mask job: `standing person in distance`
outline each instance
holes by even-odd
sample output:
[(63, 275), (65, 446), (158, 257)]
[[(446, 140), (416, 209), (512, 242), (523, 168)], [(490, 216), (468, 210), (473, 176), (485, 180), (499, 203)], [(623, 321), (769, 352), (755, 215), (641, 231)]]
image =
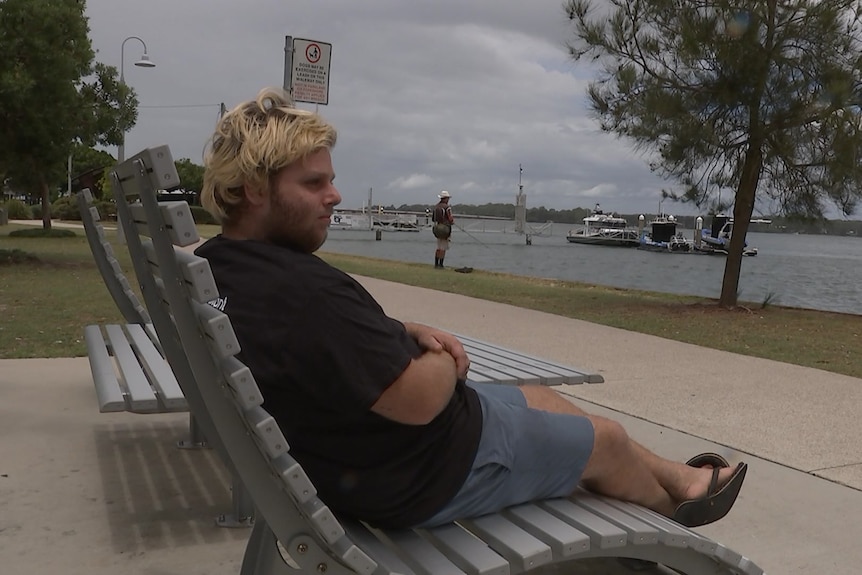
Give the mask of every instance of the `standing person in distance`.
[(440, 269), (444, 269), (444, 260), (446, 252), (449, 247), (449, 239), (451, 235), (451, 230), (454, 220), (451, 209), (448, 203), (450, 198), (449, 192), (444, 190), (438, 196), (439, 202), (435, 205), (432, 217), (433, 224), (432, 231), (437, 241), (437, 247), (435, 253), (435, 268)]

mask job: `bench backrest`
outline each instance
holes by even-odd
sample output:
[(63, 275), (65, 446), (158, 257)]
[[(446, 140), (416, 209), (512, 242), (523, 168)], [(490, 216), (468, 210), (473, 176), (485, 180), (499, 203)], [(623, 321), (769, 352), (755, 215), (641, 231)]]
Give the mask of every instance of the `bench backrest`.
[(84, 188), (77, 196), (79, 210), (87, 239), (97, 267), (110, 294), (127, 323), (145, 325), (151, 323), (148, 312), (131, 287), (117, 259), (103, 227), (100, 222), (100, 216), (90, 189)]
[(207, 303), (218, 298), (217, 287), (207, 261), (184, 248), (196, 243), (198, 238), (188, 205), (184, 202), (157, 202), (156, 192), (159, 188), (170, 189), (179, 185), (170, 150), (164, 146), (144, 151), (115, 167), (111, 174), (119, 218), (146, 304), (166, 356), (178, 379), (191, 409), (199, 419), (205, 432), (240, 478), (255, 503), (257, 522), (264, 521), (286, 547), (300, 536), (310, 538), (357, 573), (380, 573), (377, 564), (348, 538), (344, 527), (322, 501), (302, 468), (289, 453), (289, 447), (275, 419), (262, 408), (263, 398), (249, 369), (235, 357), (240, 348), (227, 315)]

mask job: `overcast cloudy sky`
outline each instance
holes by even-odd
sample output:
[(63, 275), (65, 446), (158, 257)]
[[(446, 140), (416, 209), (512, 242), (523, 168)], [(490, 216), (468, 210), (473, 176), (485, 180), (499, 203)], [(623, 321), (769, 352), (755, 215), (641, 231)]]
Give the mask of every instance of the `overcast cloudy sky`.
[[(657, 211), (661, 188), (670, 186), (649, 172), (645, 159), (626, 142), (601, 133), (588, 111), (585, 91), (593, 71), (571, 61), (564, 50), (570, 29), (559, 0), (146, 0), (87, 0), (90, 34), (98, 61), (120, 68), (123, 40), (130, 36), (142, 37), (155, 68), (134, 67), (144, 48), (135, 39), (124, 43), (125, 79), (137, 91), (141, 106), (137, 125), (126, 135), (127, 156), (147, 146), (169, 143), (176, 159), (187, 157), (198, 164), (223, 102), (229, 108), (256, 95), (262, 87), (283, 85), (285, 35), (332, 43), (329, 104), (318, 109), (339, 131), (339, 140), (334, 152), (337, 185), (343, 197), (342, 208), (359, 208), (373, 187), (374, 204), (434, 203), (440, 189), (450, 190), (454, 203), (514, 202), (521, 163), (528, 206), (568, 209), (601, 203), (603, 209), (629, 213)], [(664, 204), (670, 213), (693, 213), (688, 206)]]

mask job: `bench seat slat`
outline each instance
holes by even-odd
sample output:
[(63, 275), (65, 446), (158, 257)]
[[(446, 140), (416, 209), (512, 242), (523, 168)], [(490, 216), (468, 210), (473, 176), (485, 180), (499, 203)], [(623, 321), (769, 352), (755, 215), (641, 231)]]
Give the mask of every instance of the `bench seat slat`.
[(143, 367), (147, 371), (151, 386), (155, 388), (158, 394), (158, 398), (165, 409), (179, 411), (187, 409), (187, 403), (182, 391), (171, 369), (146, 333), (143, 327), (137, 324), (127, 324), (125, 329), (134, 348), (137, 353)]
[(514, 375), (481, 365), (473, 365), (472, 361), (468, 371), (467, 379), (474, 381), (479, 381), (473, 377), (485, 378), (497, 384), (504, 385), (518, 385), (526, 382)]
[(225, 359), (234, 356), (240, 352), (240, 346), (234, 331), (230, 323), (228, 316), (219, 310), (205, 303), (194, 302), (193, 307), (203, 330), (209, 339), (210, 348), (215, 352), (220, 359)]
[[(185, 247), (195, 244), (200, 240), (191, 213), (183, 201), (172, 201), (170, 202), (159, 202), (159, 208), (165, 220), (165, 225), (174, 245)], [(137, 230), (144, 236), (149, 236), (143, 204), (133, 204), (129, 206)]]
[(158, 401), (149, 381), (120, 325), (113, 324), (104, 326), (115, 359), (120, 369), (127, 390), (130, 407), (130, 411), (146, 413), (158, 410)]
[(306, 507), (309, 521), (319, 535), (323, 537), (328, 543), (333, 544), (337, 543), (346, 535), (343, 527), (328, 506), (319, 499), (313, 498)]
[(608, 498), (603, 499), (608, 505), (637, 518), (642, 522), (652, 525), (659, 531), (659, 542), (670, 547), (691, 547), (707, 554), (713, 554), (715, 550), (715, 543), (710, 547), (701, 544), (700, 540), (705, 540), (702, 536), (648, 509)]
[(395, 573), (402, 575), (418, 575), (396, 553), (362, 524), (355, 521), (342, 519), (341, 522), (348, 536), (365, 550), (370, 553), (371, 557), (380, 567), (376, 573), (384, 574)]
[(472, 364), (468, 370), (466, 379), (473, 382), (480, 383), (494, 383), (498, 381), (481, 373), (479, 373), (472, 369)]
[(298, 503), (302, 504), (311, 500), (317, 493), (316, 489), (299, 463), (288, 453), (281, 456), (273, 462), (273, 466), (277, 474), (283, 479), (289, 490)]
[(520, 384), (536, 385), (545, 383), (540, 375), (533, 371), (524, 369), (520, 366), (514, 365), (510, 365), (485, 357), (483, 357), (479, 354), (469, 354), (471, 368), (474, 364), (480, 369), (484, 368), (492, 370), (496, 372), (502, 372), (507, 374), (514, 379)]
[(566, 383), (567, 379), (559, 373), (536, 366), (525, 363), (498, 353), (491, 353), (484, 349), (476, 347), (471, 347), (468, 353), (470, 357), (471, 363), (477, 363), (490, 366), (503, 371), (514, 370), (528, 374), (524, 377), (538, 379), (534, 382), (546, 385), (554, 385)]
[[(199, 303), (205, 303), (215, 299), (218, 295), (217, 287), (207, 261), (191, 252), (185, 251), (176, 251), (176, 257), (179, 270), (192, 298)], [(148, 240), (141, 243), (152, 266), (157, 264), (157, 259), (152, 241)]]
[(462, 526), (478, 536), (496, 552), (505, 558), (510, 564), (515, 566), (517, 571), (527, 571), (550, 562), (553, 556), (551, 548), (546, 544), (533, 536), (500, 514), (491, 514), (471, 519), (458, 521)]
[(719, 559), (726, 564), (734, 567), (739, 566), (742, 561), (743, 557), (738, 553), (721, 544), (717, 544), (715, 557)]
[(576, 505), (567, 499), (560, 498), (542, 501), (537, 504), (564, 521), (568, 522), (579, 530), (591, 536), (591, 549), (606, 549), (626, 546), (627, 533), (621, 528), (591, 513), (585, 509)]
[(508, 508), (501, 513), (526, 531), (549, 546), (556, 557), (568, 557), (588, 551), (590, 547), (590, 537), (569, 524), (561, 520), (534, 504), (530, 503)]
[(109, 355), (101, 329), (98, 325), (90, 325), (85, 327), (84, 332), (85, 343), (88, 351), (88, 357), (98, 401), (100, 412), (104, 413), (125, 411), (127, 407), (124, 394), (118, 383), (113, 361)]
[(256, 438), (263, 447), (269, 456), (270, 460), (274, 460), (288, 451), (288, 444), (280, 428), (273, 417), (261, 407), (256, 407), (245, 412), (246, 418)]
[(505, 359), (511, 362), (516, 361), (544, 371), (549, 382), (556, 384), (576, 384), (585, 382), (587, 375), (572, 369), (558, 367), (552, 364), (545, 364), (543, 360), (526, 356), (512, 352), (514, 355), (505, 355), (511, 353), (501, 348), (496, 348), (491, 344), (474, 340), (465, 344), (465, 349), (469, 350), (468, 354), (482, 355), (493, 358)]
[(658, 531), (655, 527), (613, 507), (596, 497), (585, 493), (580, 493), (572, 500), (575, 504), (620, 527), (628, 533), (628, 539), (631, 544), (635, 545), (654, 544), (658, 542)]
[(470, 575), (510, 575), (510, 564), (502, 557), (495, 552), (484, 542), (454, 523), (443, 525), (426, 531), (430, 539), (457, 565)]
[(500, 346), (495, 345), (458, 334), (456, 334), (465, 346), (473, 348), (484, 349), (492, 352), (503, 353), (507, 356), (515, 358), (530, 365), (557, 372), (564, 376), (573, 378), (572, 383), (578, 383), (577, 379), (582, 375), (587, 383), (600, 383), (604, 381), (603, 377), (599, 374), (590, 373), (573, 367), (560, 364), (556, 362), (527, 355), (523, 353)]
[(383, 532), (378, 532), (383, 537), (389, 540), (399, 551), (407, 564), (417, 573), (424, 575), (466, 575), (465, 571), (427, 540), (415, 531), (407, 530), (388, 530)]
[(263, 398), (259, 388), (256, 383), (249, 368), (234, 357), (229, 357), (223, 361), (223, 370), (227, 382), (234, 394), (234, 399), (243, 411), (248, 410), (263, 404)]

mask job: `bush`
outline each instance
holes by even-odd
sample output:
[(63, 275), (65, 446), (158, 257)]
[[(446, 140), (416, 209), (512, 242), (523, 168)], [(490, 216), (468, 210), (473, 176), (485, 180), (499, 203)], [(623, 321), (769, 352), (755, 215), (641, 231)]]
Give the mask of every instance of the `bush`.
[(11, 237), (28, 237), (26, 238), (39, 237), (62, 238), (76, 237), (77, 235), (73, 230), (65, 229), (52, 228), (49, 230), (42, 228), (31, 227), (33, 228), (14, 230), (7, 234)]
[(3, 206), (7, 213), (8, 219), (23, 220), (28, 220), (33, 219), (32, 209), (21, 201), (16, 199), (11, 199), (4, 204)]
[(196, 224), (210, 224), (217, 225), (218, 221), (207, 210), (200, 206), (190, 206), (191, 213)]
[(67, 196), (56, 199), (51, 205), (51, 217), (56, 219), (67, 220), (80, 221), (81, 219), (77, 204), (77, 199), (73, 196)]
[(41, 220), (42, 218), (42, 207), (41, 203), (29, 207), (31, 208), (33, 219)]
[(96, 200), (95, 205), (100, 215), (100, 219), (104, 221), (107, 220), (115, 221), (117, 217), (116, 205), (114, 201), (104, 200)]

